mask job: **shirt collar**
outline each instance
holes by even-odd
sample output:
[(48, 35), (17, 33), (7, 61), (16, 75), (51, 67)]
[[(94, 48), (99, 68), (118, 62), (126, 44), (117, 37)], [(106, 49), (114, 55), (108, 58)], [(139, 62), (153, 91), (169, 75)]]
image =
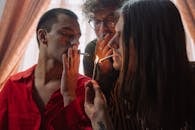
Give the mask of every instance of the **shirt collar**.
[(33, 75), (34, 71), (36, 67), (36, 65), (35, 65), (30, 68), (22, 72), (20, 72), (16, 74), (11, 77), (12, 80), (18, 80), (27, 78), (32, 75)]

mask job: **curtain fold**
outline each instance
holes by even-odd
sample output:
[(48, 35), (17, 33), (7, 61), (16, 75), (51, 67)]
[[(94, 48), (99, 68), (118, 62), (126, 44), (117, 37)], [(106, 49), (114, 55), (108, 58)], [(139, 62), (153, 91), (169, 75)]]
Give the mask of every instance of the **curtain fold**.
[(1, 71), (0, 78), (0, 90), (7, 77), (11, 75), (17, 71), (18, 67), (23, 55), (28, 42), (34, 31), (35, 32), (36, 31), (34, 27), (42, 13), (46, 10), (50, 2), (50, 0), (19, 0), (7, 0), (4, 9), (1, 19), (0, 26), (0, 73)]

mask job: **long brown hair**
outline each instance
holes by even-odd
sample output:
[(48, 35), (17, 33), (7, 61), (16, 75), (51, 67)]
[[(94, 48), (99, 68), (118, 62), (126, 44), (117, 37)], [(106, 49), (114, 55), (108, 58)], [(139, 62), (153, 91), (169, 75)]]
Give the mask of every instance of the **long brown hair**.
[[(164, 128), (177, 129), (185, 127), (188, 121), (190, 121), (192, 113), (194, 97), (193, 96), (195, 85), (192, 80), (192, 76), (186, 51), (185, 35), (184, 30), (179, 12), (173, 3), (167, 0), (142, 0), (131, 3), (131, 1), (127, 2), (123, 7), (121, 13), (124, 19), (123, 36), (124, 41), (123, 45), (123, 66), (119, 76), (119, 81), (115, 88), (113, 95), (113, 100), (114, 108), (113, 106), (115, 124), (125, 129), (141, 129), (141, 127), (150, 128)], [(132, 59), (132, 49), (134, 50), (135, 55)]]

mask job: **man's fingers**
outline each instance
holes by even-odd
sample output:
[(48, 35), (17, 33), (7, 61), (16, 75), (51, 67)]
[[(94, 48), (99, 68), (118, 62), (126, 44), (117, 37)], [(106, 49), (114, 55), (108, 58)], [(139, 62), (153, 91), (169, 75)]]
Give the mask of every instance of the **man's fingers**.
[(106, 46), (102, 49), (102, 53), (105, 55), (111, 50), (112, 52), (112, 49), (110, 47)]
[(67, 58), (67, 62), (66, 60), (67, 64), (67, 69), (69, 70), (73, 69), (71, 70), (77, 71), (79, 66), (80, 60), (80, 56), (78, 52), (78, 48), (75, 44), (74, 46), (68, 49)]
[(106, 34), (103, 39), (99, 40), (98, 43), (99, 47), (101, 47), (103, 49), (107, 44), (110, 40), (111, 39), (110, 34)]
[(62, 57), (63, 66), (63, 70), (66, 70), (67, 62), (67, 55), (65, 54), (63, 54)]
[(66, 65), (67, 67), (66, 63), (67, 65), (66, 60), (67, 62), (66, 58), (67, 60), (66, 56), (67, 58), (66, 54), (64, 54), (62, 55), (63, 69), (61, 79), (61, 83), (60, 90), (62, 95), (63, 95), (67, 88), (66, 87), (66, 78), (65, 80), (66, 74)]
[(103, 40), (104, 40), (103, 46), (106, 46), (107, 44), (110, 40), (111, 39), (110, 34), (106, 34)]
[(80, 61), (80, 56), (78, 52), (78, 46), (74, 45), (72, 49), (73, 55), (72, 54), (73, 58), (72, 56), (73, 60), (72, 58), (73, 61), (73, 65), (72, 63), (73, 66), (72, 67), (77, 70), (78, 70), (78, 68)]
[(69, 48), (68, 51), (68, 71), (72, 65), (73, 60), (72, 59), (72, 48)]

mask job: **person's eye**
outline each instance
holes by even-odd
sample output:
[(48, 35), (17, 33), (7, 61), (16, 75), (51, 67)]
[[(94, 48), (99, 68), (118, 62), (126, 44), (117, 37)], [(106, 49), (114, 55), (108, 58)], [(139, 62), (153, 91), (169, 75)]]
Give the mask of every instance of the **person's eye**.
[(101, 22), (101, 20), (94, 20), (94, 24), (100, 24)]
[(106, 21), (115, 21), (115, 19), (113, 18), (107, 18)]
[(68, 35), (67, 34), (66, 32), (62, 31), (59, 32), (59, 33), (64, 36)]
[(67, 32), (63, 31), (61, 31), (60, 34), (68, 38), (71, 38), (75, 36)]
[(68, 34), (65, 36), (69, 39), (74, 39), (74, 35), (70, 34)]
[(105, 19), (108, 21), (115, 21), (115, 17), (114, 16), (110, 16)]

